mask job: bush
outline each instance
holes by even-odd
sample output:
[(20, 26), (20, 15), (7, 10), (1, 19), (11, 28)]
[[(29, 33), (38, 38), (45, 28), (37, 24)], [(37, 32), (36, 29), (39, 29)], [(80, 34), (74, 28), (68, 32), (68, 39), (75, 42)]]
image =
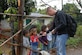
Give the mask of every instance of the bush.
[(78, 36), (82, 37), (82, 25), (79, 25), (77, 28), (76, 36)]
[(36, 24), (38, 33), (40, 32), (42, 24), (40, 23), (38, 23)]
[(81, 42), (82, 44), (82, 25), (79, 25), (77, 28), (76, 34), (74, 38), (69, 38), (67, 44), (67, 45), (73, 47), (77, 47)]
[(73, 47), (77, 47), (80, 41), (80, 38), (70, 38), (67, 43), (68, 46)]
[(0, 47), (0, 55), (2, 55), (2, 52)]

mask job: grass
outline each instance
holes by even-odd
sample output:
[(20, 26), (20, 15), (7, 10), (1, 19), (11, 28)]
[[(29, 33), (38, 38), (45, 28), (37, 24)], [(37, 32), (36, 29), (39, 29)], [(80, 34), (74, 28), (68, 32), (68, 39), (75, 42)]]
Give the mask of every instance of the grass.
[(2, 52), (0, 47), (0, 55), (2, 55)]
[(80, 42), (82, 42), (82, 38), (80, 37), (76, 37), (74, 38), (70, 38), (67, 42), (67, 46), (76, 48), (77, 47), (79, 46)]

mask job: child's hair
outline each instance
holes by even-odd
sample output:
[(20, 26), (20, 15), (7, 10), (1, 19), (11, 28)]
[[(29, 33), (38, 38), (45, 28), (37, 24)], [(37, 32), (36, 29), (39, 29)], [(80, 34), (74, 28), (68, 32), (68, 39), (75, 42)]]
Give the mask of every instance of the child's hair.
[(23, 30), (23, 35), (26, 36), (24, 35), (30, 32), (27, 30)]
[[(37, 26), (36, 25), (32, 25), (29, 31), (30, 31), (30, 36), (33, 35), (34, 32), (38, 31), (36, 30), (37, 29)], [(36, 28), (36, 29), (35, 29)]]
[(41, 31), (45, 31), (47, 27), (48, 26), (44, 25), (41, 27)]
[(31, 25), (30, 30), (29, 28), (29, 32), (32, 28), (33, 29), (38, 27), (35, 25)]
[(50, 29), (52, 26), (52, 22), (53, 24), (52, 20), (48, 25), (47, 23), (47, 27)]

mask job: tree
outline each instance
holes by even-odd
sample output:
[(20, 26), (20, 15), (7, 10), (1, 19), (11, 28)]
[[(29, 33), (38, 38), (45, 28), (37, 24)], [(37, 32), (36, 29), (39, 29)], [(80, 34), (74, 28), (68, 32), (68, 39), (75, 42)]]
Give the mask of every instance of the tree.
[(17, 0), (7, 0), (7, 4), (9, 7), (13, 6), (11, 7), (17, 7)]
[(25, 5), (24, 3), (25, 7), (25, 10), (26, 14), (31, 14), (29, 13), (33, 11), (34, 8), (35, 10), (35, 4), (36, 2), (32, 0), (25, 0)]
[(68, 3), (64, 5), (63, 10), (64, 11), (68, 13), (68, 12), (71, 13), (79, 13), (79, 9), (74, 5), (76, 4), (70, 4)]
[[(35, 1), (31, 0), (23, 0), (25, 1), (24, 4), (24, 13), (25, 11), (27, 15), (31, 13), (30, 12), (34, 11), (35, 7)], [(19, 6), (17, 5), (18, 1), (16, 0), (7, 0), (7, 3), (9, 7), (13, 7), (17, 8)]]
[(82, 19), (82, 15), (80, 15), (80, 10), (74, 5), (76, 4), (70, 4), (68, 3), (63, 6), (63, 11), (73, 16), (78, 23), (81, 23)]
[[(0, 12), (3, 13), (5, 9), (6, 10), (8, 7), (8, 6), (6, 2), (6, 0), (0, 0)], [(0, 22), (1, 20), (2, 18), (3, 20), (3, 15), (0, 15)]]
[(42, 14), (46, 14), (46, 9), (41, 9), (43, 10), (39, 9), (38, 12)]

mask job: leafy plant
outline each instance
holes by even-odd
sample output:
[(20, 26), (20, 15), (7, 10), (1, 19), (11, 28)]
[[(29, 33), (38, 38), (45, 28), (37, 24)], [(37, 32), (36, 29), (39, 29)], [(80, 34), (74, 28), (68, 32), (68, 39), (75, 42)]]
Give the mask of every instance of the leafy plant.
[(2, 55), (2, 52), (0, 47), (0, 55)]
[(3, 12), (5, 13), (16, 14), (17, 13), (17, 9), (14, 7), (9, 7), (8, 9)]
[(78, 45), (80, 41), (80, 38), (70, 38), (67, 43), (68, 46), (75, 47), (75, 49)]
[(82, 37), (82, 25), (79, 25), (77, 29), (76, 35), (80, 37)]

